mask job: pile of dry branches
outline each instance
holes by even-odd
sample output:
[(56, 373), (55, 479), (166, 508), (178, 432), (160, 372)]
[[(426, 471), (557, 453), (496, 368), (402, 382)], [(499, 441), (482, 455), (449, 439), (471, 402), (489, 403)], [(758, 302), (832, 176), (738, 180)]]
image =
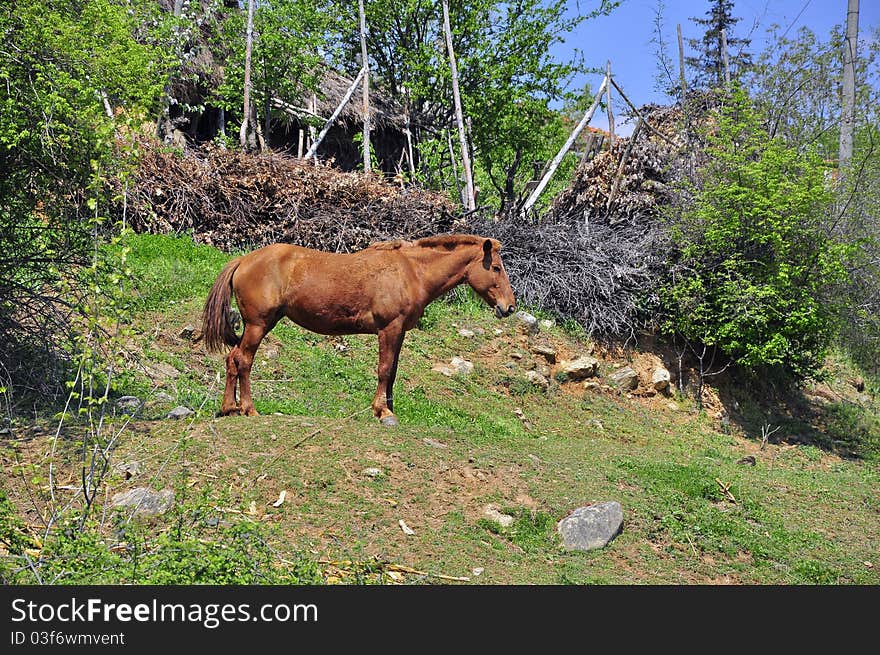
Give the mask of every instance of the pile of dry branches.
[(572, 185), (554, 199), (550, 212), (556, 219), (567, 218), (590, 223), (646, 222), (657, 217), (661, 208), (673, 199), (675, 192), (669, 185), (680, 176), (681, 169), (687, 162), (682, 111), (677, 107), (646, 106), (640, 110), (653, 130), (643, 125), (631, 138), (618, 138), (611, 149), (603, 150), (593, 158), (580, 164), (575, 173)]
[(340, 172), (329, 165), (299, 160), (279, 153), (245, 154), (212, 147), (182, 155), (143, 141), (138, 170), (127, 191), (128, 219), (135, 231), (158, 233), (191, 232), (195, 240), (227, 250), (248, 249), (276, 242), (284, 242), (331, 251), (350, 251), (362, 248), (377, 240), (400, 238), (412, 239), (452, 230), (454, 207), (445, 196), (388, 182), (379, 176)]

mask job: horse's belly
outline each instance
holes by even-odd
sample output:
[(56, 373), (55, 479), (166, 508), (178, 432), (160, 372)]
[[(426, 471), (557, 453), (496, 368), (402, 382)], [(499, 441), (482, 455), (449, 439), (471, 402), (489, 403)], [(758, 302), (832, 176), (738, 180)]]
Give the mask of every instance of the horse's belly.
[(287, 314), (288, 318), (298, 325), (306, 329), (320, 334), (333, 335), (368, 333), (375, 333), (376, 329), (369, 317), (357, 312), (343, 308), (328, 306), (323, 306), (310, 309), (306, 307), (299, 307), (293, 310), (288, 310)]

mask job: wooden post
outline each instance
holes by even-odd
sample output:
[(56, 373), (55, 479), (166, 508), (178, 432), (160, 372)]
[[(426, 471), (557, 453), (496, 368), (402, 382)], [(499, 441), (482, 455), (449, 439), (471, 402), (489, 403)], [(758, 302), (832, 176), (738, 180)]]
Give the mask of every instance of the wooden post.
[(467, 202), (463, 195), (458, 173), (456, 161), (451, 135), (451, 130), (447, 130), (447, 140), (455, 185), (457, 194), (463, 205), (467, 205)]
[(251, 118), (250, 96), (251, 88), (251, 61), (253, 37), (253, 18), (254, 14), (255, 0), (249, 0), (248, 5), (248, 13), (246, 33), (245, 69), (244, 74), (244, 97), (243, 116), (240, 131), (240, 144), (243, 150), (247, 148), (247, 136), (249, 125)]
[[(311, 144), (314, 143), (316, 137), (317, 131), (314, 125), (310, 123), (308, 128), (308, 132), (309, 136), (307, 143), (307, 150), (311, 148)], [(311, 97), (311, 101), (310, 110), (313, 115), (317, 116), (317, 98), (315, 93), (312, 93)]]
[[(614, 119), (611, 98), (611, 85), (609, 82), (606, 86), (606, 98), (607, 112), (609, 127), (609, 153), (614, 145), (615, 134), (614, 129)], [(611, 64), (609, 59), (606, 68), (606, 79), (610, 81), (612, 79), (611, 74)]]
[(364, 71), (362, 104), (363, 122), (363, 156), (364, 172), (369, 173), (371, 169), (370, 131), (371, 129), (370, 112), (369, 91), (369, 69), (366, 40), (366, 22), (364, 4), (364, 0), (358, 0), (360, 25), (360, 34), (362, 65)]
[(726, 30), (722, 29), (720, 32), (721, 38), (721, 49), (723, 68), (725, 88), (729, 88), (731, 82), (729, 66), (728, 47), (726, 35)]
[(643, 122), (640, 118), (629, 140), (619, 163), (611, 191), (610, 191), (606, 206), (606, 217), (610, 214), (612, 204), (617, 194), (625, 169), (625, 165), (629, 157), (635, 142), (641, 130)]
[(677, 24), (678, 49), (679, 51), (680, 78), (680, 82), (682, 94), (682, 102), (684, 102), (687, 89), (687, 86), (685, 74), (685, 63), (683, 41), (681, 25)]
[(841, 118), (840, 126), (838, 168), (841, 176), (845, 176), (853, 154), (853, 143), (855, 95), (855, 66), (857, 51), (859, 8), (859, 0), (848, 0), (846, 35), (844, 43)]
[(470, 211), (476, 209), (471, 164), (466, 136), (458, 82), (458, 73), (453, 45), (449, 14), (448, 0), (443, 0), (444, 28), (451, 69), (453, 96), (461, 149), (461, 153), (467, 193), (465, 206)]
[(365, 68), (361, 68), (357, 76), (347, 91), (344, 97), (310, 147), (304, 158), (307, 159), (315, 155), (318, 147), (338, 117), (353, 95), (355, 90), (362, 80), (365, 75)]
[(565, 143), (551, 162), (544, 175), (536, 187), (528, 197), (523, 206), (523, 213), (526, 213), (533, 206), (555, 172), (562, 160), (564, 156), (570, 149), (581, 132), (590, 121), (598, 106), (609, 82), (608, 78), (606, 76), (594, 98), (593, 104), (584, 115)]

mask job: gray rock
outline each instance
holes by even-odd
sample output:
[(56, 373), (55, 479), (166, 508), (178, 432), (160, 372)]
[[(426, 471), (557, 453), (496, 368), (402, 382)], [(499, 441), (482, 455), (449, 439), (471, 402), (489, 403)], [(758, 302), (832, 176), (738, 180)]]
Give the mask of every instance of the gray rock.
[(594, 381), (586, 381), (583, 385), (584, 389), (588, 391), (594, 392), (598, 392), (601, 388), (600, 384)]
[(474, 370), (474, 363), (457, 356), (451, 359), (450, 363), (459, 375), (466, 376), (470, 375)]
[(535, 371), (546, 378), (550, 378), (552, 374), (552, 370), (548, 365), (544, 364), (537, 364), (535, 370)]
[(535, 346), (531, 349), (533, 353), (540, 355), (546, 359), (548, 363), (553, 364), (556, 362), (557, 353), (556, 349), (548, 345), (540, 344)]
[(541, 319), (539, 323), (540, 328), (548, 330), (553, 328), (555, 325), (555, 321), (548, 319)]
[(624, 390), (633, 390), (637, 388), (639, 383), (639, 377), (637, 372), (632, 368), (627, 366), (617, 370), (608, 376), (608, 379), (610, 383)]
[(510, 357), (515, 360), (522, 360), (524, 356), (525, 355), (521, 352), (517, 351), (514, 351), (510, 353)]
[(118, 472), (124, 475), (126, 480), (140, 473), (142, 469), (140, 462), (136, 461), (121, 463), (115, 467)]
[(483, 514), (486, 518), (499, 524), (502, 528), (506, 528), (513, 524), (514, 520), (515, 520), (513, 516), (501, 513), (495, 505), (490, 504), (486, 506), (485, 505)]
[(574, 360), (562, 362), (560, 372), (564, 374), (567, 379), (572, 380), (578, 380), (595, 376), (598, 370), (599, 363), (597, 359), (588, 355), (583, 355)]
[(536, 386), (540, 387), (545, 390), (549, 388), (549, 381), (542, 375), (536, 371), (526, 371), (525, 377), (529, 382)]
[(526, 333), (530, 335), (537, 334), (540, 330), (537, 318), (529, 313), (523, 311), (519, 311), (513, 316), (515, 317), (517, 326)]
[(132, 508), (135, 515), (156, 515), (163, 514), (174, 505), (174, 492), (169, 489), (159, 491), (146, 487), (138, 487), (125, 492), (115, 494), (111, 499), (111, 506), (122, 508)]
[(188, 324), (180, 331), (178, 336), (183, 339), (187, 340), (192, 341), (195, 333), (196, 329), (192, 324)]
[(362, 471), (363, 475), (368, 476), (366, 477), (376, 478), (384, 476), (384, 472), (381, 469), (373, 467), (369, 467)]
[(430, 438), (423, 438), (422, 442), (431, 447), (439, 449), (444, 449), (448, 448), (447, 444)]
[(117, 408), (121, 410), (136, 410), (141, 406), (142, 402), (137, 396), (121, 396), (115, 403)]
[(667, 369), (661, 366), (655, 369), (652, 375), (651, 383), (653, 388), (658, 391), (663, 391), (668, 388), (671, 380), (671, 374)]
[(154, 401), (161, 403), (170, 403), (174, 401), (174, 398), (169, 394), (165, 392), (159, 392), (154, 395)]
[(463, 337), (469, 338), (473, 338), (474, 337), (476, 333), (472, 330), (464, 328), (458, 330), (458, 334)]
[(439, 373), (448, 377), (456, 376), (456, 370), (450, 366), (445, 364), (438, 364), (433, 366), (431, 370)]
[(562, 537), (564, 547), (568, 550), (580, 550), (585, 551), (605, 547), (621, 532), (623, 521), (622, 509), (619, 503), (615, 501), (609, 501), (576, 509), (557, 523), (557, 531)]
[(177, 406), (172, 410), (168, 413), (167, 418), (174, 419), (178, 420), (189, 416), (194, 414), (193, 410), (190, 409), (184, 406)]

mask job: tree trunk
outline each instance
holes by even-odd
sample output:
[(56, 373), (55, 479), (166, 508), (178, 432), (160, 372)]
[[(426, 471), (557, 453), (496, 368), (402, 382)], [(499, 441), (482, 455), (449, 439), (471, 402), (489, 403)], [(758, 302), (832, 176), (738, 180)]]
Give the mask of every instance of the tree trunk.
[(458, 71), (453, 46), (449, 14), (448, 0), (443, 0), (444, 27), (450, 63), (454, 104), (461, 148), (461, 152), (467, 193), (466, 202), (466, 207), (470, 212), (476, 208), (474, 193), (473, 179), (470, 159), (466, 136), (458, 82)]
[(248, 14), (246, 34), (245, 68), (244, 75), (244, 92), (243, 115), (240, 131), (240, 144), (242, 149), (248, 149), (249, 143), (253, 143), (253, 138), (248, 138), (251, 120), (251, 65), (253, 34), (253, 20), (255, 5), (255, 0), (248, 0)]
[(361, 46), (362, 66), (364, 70), (362, 107), (363, 119), (363, 155), (364, 173), (370, 172), (371, 168), (370, 133), (371, 129), (369, 93), (369, 69), (366, 40), (366, 22), (364, 4), (364, 0), (359, 0), (360, 38)]
[(853, 150), (854, 115), (855, 97), (855, 63), (857, 55), (858, 24), (859, 12), (859, 0), (848, 0), (846, 36), (844, 47), (841, 120), (840, 131), (838, 167), (842, 178), (846, 172), (852, 158)]

